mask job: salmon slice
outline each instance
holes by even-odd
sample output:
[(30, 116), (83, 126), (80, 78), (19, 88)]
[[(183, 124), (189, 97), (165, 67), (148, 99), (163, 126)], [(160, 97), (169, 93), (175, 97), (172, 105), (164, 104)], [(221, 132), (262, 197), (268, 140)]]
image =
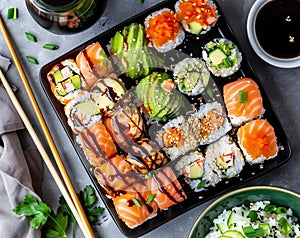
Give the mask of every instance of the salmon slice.
[(144, 223), (148, 219), (154, 217), (157, 213), (158, 209), (157, 205), (153, 199), (152, 200), (153, 195), (148, 189), (147, 187), (139, 183), (138, 183), (131, 187), (133, 188), (130, 193), (129, 190), (126, 194), (118, 196), (113, 200), (114, 205), (119, 218), (130, 228), (134, 228)]
[(238, 129), (237, 133), (238, 141), (246, 157), (246, 160), (250, 163), (260, 163), (267, 159), (272, 158), (276, 156), (278, 151), (277, 138), (275, 134), (274, 129), (267, 120), (263, 119), (256, 119), (258, 120), (253, 120), (247, 123), (243, 126)]
[(226, 84), (223, 89), (224, 101), (225, 102), (229, 118), (234, 126), (238, 126), (245, 122), (261, 116), (264, 112), (263, 102), (259, 88), (257, 84), (250, 78), (243, 78), (235, 81), (231, 83)]
[(88, 89), (92, 87), (97, 80), (112, 72), (113, 70), (111, 62), (106, 55), (105, 52), (99, 42), (96, 42), (89, 45), (79, 53), (76, 57), (76, 62), (84, 78), (86, 83), (86, 88), (84, 89)]
[(87, 158), (90, 162), (92, 165), (97, 166), (101, 161), (100, 157), (101, 158), (109, 158), (117, 154), (117, 149), (112, 138), (106, 129), (106, 127), (100, 122), (96, 122), (84, 130), (78, 135), (77, 140), (78, 142), (81, 146)]
[(107, 196), (111, 198), (123, 194), (128, 190), (131, 185), (137, 182), (137, 174), (132, 170), (131, 166), (124, 158), (119, 155), (117, 155), (109, 159), (103, 159), (100, 163), (94, 170), (94, 174), (98, 182), (104, 190)]
[(181, 186), (181, 185), (177, 179), (176, 176), (170, 167), (164, 167), (157, 173), (153, 173), (153, 174), (150, 178), (145, 181), (146, 186), (151, 190), (151, 193), (155, 194), (155, 198), (154, 199), (161, 211), (169, 208), (170, 207), (175, 204), (177, 204), (185, 200), (187, 197)]

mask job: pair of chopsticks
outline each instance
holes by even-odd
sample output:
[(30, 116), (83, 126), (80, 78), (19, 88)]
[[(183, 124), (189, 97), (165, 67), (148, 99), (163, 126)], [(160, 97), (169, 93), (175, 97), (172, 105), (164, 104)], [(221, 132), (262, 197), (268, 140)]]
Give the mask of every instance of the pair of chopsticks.
[(30, 122), (13, 91), (0, 68), (0, 77), (3, 84), (12, 102), (20, 116), (25, 126), (33, 140), (44, 161), (57, 185), (66, 201), (67, 202), (85, 237), (94, 237), (94, 234), (83, 209), (79, 199), (70, 179), (61, 159), (51, 135), (34, 96), (21, 64), (19, 59), (14, 48), (11, 40), (0, 15), (0, 27), (6, 42), (18, 71), (26, 91), (34, 110), (40, 125), (43, 131), (52, 153), (64, 182), (61, 180), (60, 176), (56, 170), (50, 159), (39, 138), (33, 128)]

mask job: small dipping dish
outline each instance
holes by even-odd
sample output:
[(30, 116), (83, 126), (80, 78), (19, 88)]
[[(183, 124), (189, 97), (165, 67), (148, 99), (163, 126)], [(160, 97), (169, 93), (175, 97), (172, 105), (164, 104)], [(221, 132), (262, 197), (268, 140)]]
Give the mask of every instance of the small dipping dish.
[(247, 24), (247, 32), (249, 41), (253, 49), (260, 58), (271, 65), (282, 68), (294, 68), (300, 66), (300, 0), (257, 0), (253, 5), (248, 15)]

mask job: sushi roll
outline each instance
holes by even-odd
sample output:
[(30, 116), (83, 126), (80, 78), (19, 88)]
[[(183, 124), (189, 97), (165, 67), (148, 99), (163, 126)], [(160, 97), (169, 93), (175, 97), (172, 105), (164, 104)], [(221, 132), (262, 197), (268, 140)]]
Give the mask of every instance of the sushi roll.
[(257, 119), (248, 122), (242, 126), (238, 129), (237, 134), (238, 142), (245, 156), (246, 161), (250, 164), (255, 164), (262, 163), (266, 160), (273, 158), (277, 155), (278, 151), (277, 138), (274, 129), (267, 120), (263, 119)]
[(203, 91), (208, 84), (209, 78), (210, 78), (210, 74), (204, 63), (201, 59), (191, 58), (187, 58), (183, 60), (176, 64), (173, 72), (175, 80), (176, 85), (177, 84), (178, 88), (181, 92), (189, 95), (192, 96), (198, 95), (203, 92)]
[(217, 140), (231, 130), (231, 126), (223, 109), (221, 104), (218, 102), (208, 103), (202, 104), (198, 110), (189, 116), (186, 120), (186, 130), (190, 132), (188, 137), (191, 141), (191, 137), (201, 145), (209, 144)]
[(86, 84), (84, 88), (85, 89), (90, 89), (98, 79), (102, 78), (107, 75), (113, 72), (113, 68), (112, 64), (99, 42), (96, 42), (89, 45), (81, 51), (79, 53), (76, 57), (76, 62), (85, 80)]
[(92, 165), (97, 166), (101, 162), (102, 158), (110, 158), (117, 154), (117, 148), (111, 136), (102, 122), (96, 122), (87, 128), (77, 135), (76, 140), (81, 147), (87, 159)]
[(122, 97), (126, 92), (126, 89), (122, 81), (113, 73), (97, 81), (90, 90), (91, 100), (96, 106), (99, 111), (100, 111), (102, 115), (106, 115), (110, 113), (112, 109), (115, 105)]
[(250, 78), (242, 78), (230, 83), (224, 85), (223, 90), (224, 101), (226, 106), (228, 116), (233, 126), (239, 126), (244, 123), (251, 120), (262, 116), (265, 110), (264, 110), (262, 97), (258, 85)]
[(85, 82), (82, 77), (79, 69), (76, 63), (73, 59), (66, 59), (57, 64), (48, 72), (47, 77), (52, 92), (57, 99), (60, 103), (64, 104), (68, 103), (71, 99), (75, 98), (78, 91), (85, 87)]
[(220, 77), (227, 77), (233, 74), (238, 71), (241, 65), (242, 56), (238, 49), (236, 45), (229, 40), (224, 38), (216, 38), (206, 44), (205, 45), (202, 51), (202, 56), (208, 68), (213, 75)]
[(201, 35), (207, 33), (216, 23), (218, 19), (218, 13), (217, 8), (212, 0), (180, 0), (175, 4), (176, 15), (177, 19), (182, 23), (183, 27), (186, 31), (197, 35)]
[(108, 159), (102, 158), (100, 163), (96, 166), (94, 170), (94, 174), (99, 184), (104, 191), (106, 196), (109, 198), (114, 198), (119, 195), (126, 193), (127, 190), (131, 190), (131, 186), (137, 182), (137, 174), (133, 171), (131, 166), (124, 158), (118, 155)]
[(70, 127), (74, 133), (78, 134), (86, 128), (95, 123), (102, 120), (101, 119), (102, 117), (99, 110), (98, 110), (96, 106), (90, 99), (90, 93), (87, 91), (79, 91), (76, 97), (66, 104), (64, 108), (65, 114), (67, 118), (67, 122)]
[(245, 164), (244, 158), (242, 153), (238, 147), (229, 135), (226, 135), (208, 146), (205, 153), (205, 157), (209, 166), (214, 173), (217, 174), (220, 179), (225, 179), (234, 177), (240, 174)]
[(147, 188), (152, 192), (150, 193), (155, 195), (154, 200), (157, 204), (160, 210), (165, 210), (172, 206), (177, 204), (187, 199), (187, 195), (185, 193), (174, 172), (170, 167), (164, 167), (154, 173), (153, 172), (145, 182)]
[(196, 150), (186, 155), (179, 159), (180, 160), (176, 163), (175, 168), (179, 173), (179, 174), (184, 176), (185, 181), (195, 192), (199, 192), (207, 189), (207, 187), (212, 186), (213, 186), (220, 181), (216, 174), (213, 173), (211, 168), (208, 166), (205, 158), (202, 153), (202, 152)]
[(132, 185), (131, 190), (126, 193), (116, 197), (112, 200), (119, 218), (130, 228), (133, 229), (142, 224), (149, 219), (150, 219), (157, 215), (158, 208), (157, 203), (153, 200), (154, 194), (152, 194), (146, 186), (140, 183), (135, 183), (137, 184)]
[(175, 14), (173, 10), (166, 8), (154, 12), (150, 15), (146, 17), (145, 22), (145, 26), (146, 36), (149, 40), (152, 45), (160, 52), (166, 52), (174, 49), (184, 41), (185, 35), (184, 31), (181, 26), (179, 21), (176, 19)]

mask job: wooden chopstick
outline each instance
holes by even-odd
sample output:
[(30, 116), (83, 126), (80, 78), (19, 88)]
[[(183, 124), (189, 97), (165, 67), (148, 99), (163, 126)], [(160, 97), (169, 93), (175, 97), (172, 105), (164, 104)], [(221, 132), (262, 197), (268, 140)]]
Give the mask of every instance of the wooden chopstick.
[[(40, 125), (42, 129), (50, 148), (57, 165), (65, 184), (62, 182), (55, 168), (52, 164), (50, 159), (47, 154), (40, 141), (33, 129), (26, 115), (19, 104), (17, 99), (14, 94), (9, 94), (12, 99), (13, 103), (18, 107), (18, 112), (22, 111), (22, 115), (20, 115), (23, 120), (26, 127), (40, 152), (50, 172), (58, 186), (63, 196), (68, 204), (78, 223), (85, 237), (95, 237), (84, 211), (79, 199), (70, 179), (62, 161), (56, 147), (48, 128), (37, 103), (23, 69), (19, 59), (0, 15), (0, 27), (6, 42), (18, 71), (26, 91), (34, 110)], [(2, 82), (6, 85), (6, 90), (10, 91), (11, 89), (1, 70), (1, 78)], [(65, 187), (66, 184), (68, 191)]]

